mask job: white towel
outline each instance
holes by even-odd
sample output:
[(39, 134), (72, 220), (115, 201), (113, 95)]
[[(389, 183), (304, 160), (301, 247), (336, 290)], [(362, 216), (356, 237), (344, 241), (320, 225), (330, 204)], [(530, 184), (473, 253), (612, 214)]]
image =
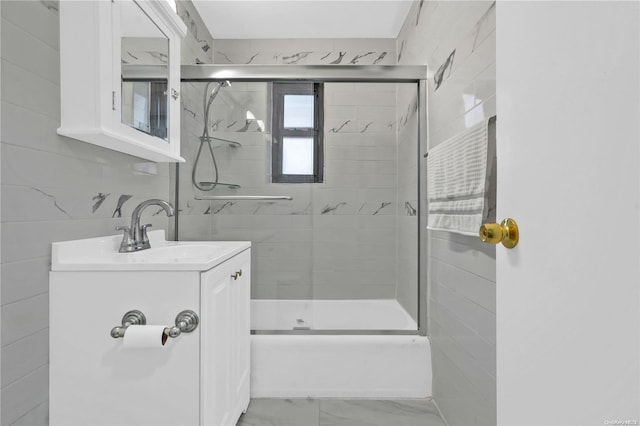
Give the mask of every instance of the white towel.
[(427, 229), (448, 231), (466, 235), (477, 236), (480, 227), (486, 214), (486, 201), (488, 186), (487, 172), (488, 142), (488, 119), (440, 144), (430, 150), (427, 160), (428, 218)]

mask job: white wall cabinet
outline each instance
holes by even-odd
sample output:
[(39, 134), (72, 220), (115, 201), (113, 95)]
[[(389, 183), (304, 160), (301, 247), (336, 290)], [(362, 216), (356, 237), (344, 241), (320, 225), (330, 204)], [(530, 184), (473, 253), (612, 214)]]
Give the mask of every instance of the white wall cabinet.
[(58, 130), (59, 134), (156, 162), (181, 162), (185, 160), (180, 156), (180, 41), (186, 34), (186, 27), (167, 1), (129, 0), (110, 1), (60, 1), (61, 126)]
[[(249, 320), (250, 264), (250, 249), (246, 249), (208, 271), (53, 271), (50, 277), (50, 426), (121, 425), (133, 426), (140, 425), (174, 426), (182, 425), (232, 426), (249, 404), (250, 338)], [(169, 339), (164, 347), (136, 349), (123, 347), (123, 339), (110, 337), (110, 329), (120, 324), (123, 313), (136, 308), (145, 314), (148, 325), (173, 325), (178, 312), (189, 308), (199, 315), (200, 323), (194, 331)]]

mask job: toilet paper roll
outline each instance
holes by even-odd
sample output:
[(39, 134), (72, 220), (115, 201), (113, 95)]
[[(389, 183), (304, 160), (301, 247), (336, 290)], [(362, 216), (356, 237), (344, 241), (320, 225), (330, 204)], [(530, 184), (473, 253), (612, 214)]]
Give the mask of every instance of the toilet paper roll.
[(168, 336), (164, 334), (165, 325), (130, 325), (126, 330), (124, 334), (123, 343), (124, 347), (129, 348), (160, 348), (165, 345)]

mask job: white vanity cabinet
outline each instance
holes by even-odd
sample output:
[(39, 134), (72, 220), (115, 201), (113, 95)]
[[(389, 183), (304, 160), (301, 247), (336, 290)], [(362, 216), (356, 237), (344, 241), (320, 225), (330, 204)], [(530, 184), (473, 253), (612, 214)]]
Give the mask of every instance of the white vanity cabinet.
[[(122, 269), (108, 267), (101, 270), (81, 259), (69, 268), (53, 266), (50, 276), (50, 426), (123, 425), (129, 426), (144, 425), (167, 426), (187, 425), (234, 426), (249, 402), (250, 348), (249, 310), (250, 300), (250, 243), (233, 243), (237, 246), (229, 257), (207, 270), (188, 270), (189, 266), (181, 265), (177, 270), (169, 265), (148, 265), (127, 261), (117, 253), (115, 258), (122, 263)], [(123, 338), (113, 338), (110, 334), (112, 327), (120, 326), (124, 313), (137, 309), (145, 315), (147, 325), (174, 326), (177, 313), (188, 309), (199, 315), (199, 324), (195, 330), (167, 340), (164, 346), (149, 348), (126, 348)]]
[(111, 1), (60, 1), (60, 22), (61, 124), (59, 134), (156, 162), (180, 162), (185, 160), (180, 155), (180, 41), (186, 34), (186, 27), (166, 0), (115, 0)]

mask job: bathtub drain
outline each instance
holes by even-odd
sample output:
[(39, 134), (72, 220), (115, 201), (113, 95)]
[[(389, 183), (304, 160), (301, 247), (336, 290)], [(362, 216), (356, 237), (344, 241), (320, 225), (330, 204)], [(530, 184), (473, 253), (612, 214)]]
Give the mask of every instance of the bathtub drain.
[(311, 327), (307, 326), (309, 325), (306, 325), (304, 320), (300, 318), (296, 319), (296, 324), (293, 328), (293, 330), (311, 330)]

